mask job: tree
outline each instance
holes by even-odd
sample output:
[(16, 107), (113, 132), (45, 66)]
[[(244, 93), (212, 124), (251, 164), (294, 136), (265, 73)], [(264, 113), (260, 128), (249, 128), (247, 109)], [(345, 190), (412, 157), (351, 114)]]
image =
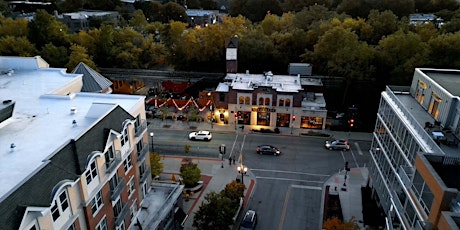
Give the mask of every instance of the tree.
[(233, 217), (235, 214), (236, 210), (230, 198), (221, 195), (214, 192), (210, 192), (205, 197), (205, 201), (200, 205), (199, 209), (195, 214), (193, 222), (193, 227), (199, 230), (206, 230), (210, 229), (221, 230), (228, 230), (233, 223)]
[(429, 54), (430, 62), (430, 66), (437, 68), (451, 68), (452, 66), (458, 68), (460, 67), (460, 59), (458, 58), (460, 55), (460, 32), (452, 34), (443, 34), (431, 39), (428, 43), (430, 47), (430, 56)]
[(71, 47), (71, 51), (69, 59), (69, 62), (64, 66), (67, 68), (67, 72), (71, 72), (80, 62), (82, 62), (89, 66), (89, 67), (94, 69), (97, 70), (95, 64), (91, 59), (87, 53), (87, 52), (86, 48), (78, 45), (72, 45)]
[(69, 60), (68, 54), (67, 52), (67, 48), (62, 46), (58, 47), (57, 47), (51, 43), (49, 43), (44, 46), (40, 53), (41, 53), (42, 58), (48, 62), (52, 67), (57, 67), (61, 68), (65, 66), (65, 65)]
[(9, 36), (0, 37), (0, 55), (5, 56), (35, 56), (37, 53), (37, 51), (33, 44), (31, 44), (27, 38), (23, 37), (15, 37), (7, 35)]
[(163, 171), (163, 163), (161, 162), (161, 158), (159, 154), (155, 152), (151, 152), (153, 153), (150, 153), (150, 160), (151, 174), (153, 179), (155, 176), (159, 176)]
[(41, 49), (45, 44), (52, 43), (57, 46), (62, 46), (69, 47), (68, 34), (68, 27), (64, 24), (60, 22), (53, 16), (49, 14), (44, 10), (37, 10), (35, 17), (36, 18), (29, 23), (29, 28), (28, 39), (37, 46), (35, 48)]
[(239, 183), (235, 181), (232, 181), (232, 182), (226, 185), (225, 189), (221, 191), (221, 195), (230, 198), (234, 203), (238, 203), (240, 199), (240, 198), (244, 196), (245, 185), (243, 183)]
[(148, 22), (145, 16), (142, 11), (143, 10), (136, 10), (135, 12), (134, 10), (133, 16), (129, 21), (129, 25), (134, 28), (137, 32), (144, 32), (145, 27), (148, 25)]
[(354, 222), (354, 218), (347, 222), (342, 222), (339, 218), (335, 217), (328, 219), (323, 223), (323, 224), (322, 228), (326, 230), (358, 230), (361, 228), (356, 224)]
[(189, 162), (186, 163), (181, 165), (180, 171), (180, 175), (186, 188), (194, 187), (201, 178), (201, 171), (196, 164), (189, 161)]
[(388, 10), (381, 12), (380, 12), (376, 10), (371, 10), (368, 16), (368, 18), (367, 22), (372, 28), (372, 34), (369, 40), (368, 39), (368, 43), (373, 44), (378, 44), (378, 43), (382, 37), (389, 35), (397, 31), (398, 29), (398, 17), (390, 11)]
[(15, 37), (26, 37), (28, 34), (28, 23), (27, 19), (21, 18), (14, 20), (11, 18), (4, 18), (0, 16), (0, 37), (6, 36), (9, 35)]
[(171, 21), (186, 22), (187, 22), (187, 15), (185, 9), (180, 5), (174, 2), (169, 2), (165, 4), (164, 3), (162, 12), (163, 18), (162, 22), (167, 23)]

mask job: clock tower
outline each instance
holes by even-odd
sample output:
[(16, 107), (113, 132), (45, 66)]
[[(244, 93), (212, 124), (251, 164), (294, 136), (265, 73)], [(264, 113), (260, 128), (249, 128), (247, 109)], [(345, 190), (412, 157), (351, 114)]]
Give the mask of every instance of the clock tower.
[(232, 38), (226, 39), (226, 72), (229, 73), (237, 73), (237, 58), (238, 40), (238, 36), (236, 35)]

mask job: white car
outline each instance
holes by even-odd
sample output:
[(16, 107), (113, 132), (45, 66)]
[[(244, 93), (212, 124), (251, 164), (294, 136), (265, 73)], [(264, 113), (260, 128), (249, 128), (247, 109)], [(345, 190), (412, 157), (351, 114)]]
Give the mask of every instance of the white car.
[(192, 132), (189, 135), (189, 139), (192, 140), (199, 140), (210, 141), (212, 139), (212, 135), (210, 131), (206, 131), (200, 130), (202, 131)]

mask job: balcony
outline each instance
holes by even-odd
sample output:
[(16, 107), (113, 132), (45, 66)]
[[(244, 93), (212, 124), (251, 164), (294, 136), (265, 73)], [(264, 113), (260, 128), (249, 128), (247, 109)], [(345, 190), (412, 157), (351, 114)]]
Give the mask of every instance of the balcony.
[(120, 226), (121, 222), (122, 223), (129, 212), (128, 213), (129, 209), (127, 203), (122, 203), (122, 207), (123, 206), (121, 210), (118, 214), (117, 216), (117, 213), (113, 213), (115, 214), (115, 225), (116, 227)]
[(143, 142), (145, 143), (142, 144), (143, 148), (139, 151), (138, 150), (137, 161), (139, 162), (143, 160), (149, 151), (148, 143)]
[(111, 161), (107, 162), (106, 163), (106, 172), (110, 174), (112, 172), (116, 169), (117, 169), (119, 164), (121, 163), (121, 152), (120, 150), (116, 150), (115, 152), (115, 156)]
[(151, 173), (151, 169), (150, 167), (148, 168), (142, 173), (141, 172), (140, 179), (140, 184), (142, 184), (147, 180)]
[(145, 120), (141, 120), (141, 121), (139, 125), (135, 127), (135, 137), (138, 137), (142, 135), (147, 129), (147, 121)]
[(111, 189), (110, 196), (112, 201), (115, 201), (117, 198), (121, 193), (126, 186), (125, 180), (124, 178), (120, 178), (120, 179), (117, 186), (112, 190)]

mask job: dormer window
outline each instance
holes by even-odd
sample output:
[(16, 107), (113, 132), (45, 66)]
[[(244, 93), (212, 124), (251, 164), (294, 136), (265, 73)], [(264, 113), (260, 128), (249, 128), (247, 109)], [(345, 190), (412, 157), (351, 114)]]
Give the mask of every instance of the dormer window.
[(123, 131), (123, 134), (121, 140), (121, 145), (123, 146), (129, 141), (128, 130), (126, 127)]
[(53, 203), (53, 205), (51, 208), (51, 212), (53, 220), (54, 221), (56, 221), (62, 214), (64, 212), (69, 208), (69, 203), (66, 191), (62, 191), (57, 198)]

